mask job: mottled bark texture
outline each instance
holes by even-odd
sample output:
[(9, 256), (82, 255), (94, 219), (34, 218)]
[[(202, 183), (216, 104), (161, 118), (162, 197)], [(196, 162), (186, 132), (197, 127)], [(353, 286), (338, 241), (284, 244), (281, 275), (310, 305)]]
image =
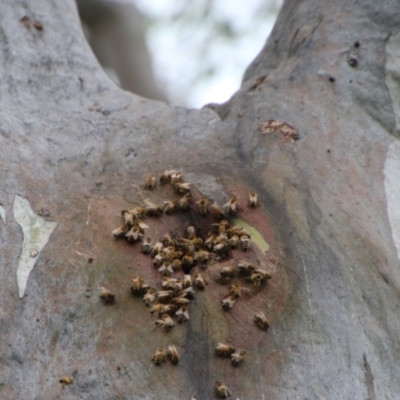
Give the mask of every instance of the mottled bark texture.
[[(0, 163), (1, 169), (0, 202), (5, 209), (7, 225), (0, 220), (0, 398), (5, 399), (185, 399), (212, 399), (215, 380), (225, 383), (235, 399), (396, 399), (400, 392), (400, 326), (398, 209), (399, 199), (398, 181), (399, 55), (400, 5), (397, 0), (286, 1), (266, 46), (246, 72), (241, 89), (225, 105), (189, 110), (143, 99), (118, 89), (102, 72), (83, 37), (74, 1), (15, 0), (1, 3), (0, 29)], [(221, 265), (213, 260), (204, 272), (208, 284), (190, 305), (190, 320), (166, 333), (154, 328), (154, 320), (140, 298), (131, 297), (129, 288), (134, 275), (141, 275), (154, 286), (160, 275), (137, 245), (111, 238), (111, 231), (120, 224), (120, 209), (142, 205), (146, 197), (158, 204), (176, 196), (168, 185), (151, 191), (142, 189), (147, 172), (157, 175), (169, 167), (183, 170), (197, 200), (201, 193), (221, 203), (236, 194), (242, 207), (239, 217), (258, 230), (270, 246), (264, 255), (255, 243), (246, 255), (237, 250), (225, 266), (243, 257), (271, 272), (272, 279), (256, 291), (251, 284), (231, 311), (223, 313), (220, 302), (230, 288), (215, 281)], [(35, 213), (58, 224), (30, 274), (24, 298), (19, 299), (16, 275), (24, 236), (12, 213), (15, 194), (27, 199)], [(201, 218), (193, 211), (143, 221), (151, 227), (146, 234), (156, 241), (166, 232), (180, 235), (189, 223), (205, 230), (212, 217)], [(236, 368), (213, 354), (217, 342), (228, 342), (248, 352), (243, 365)], [(176, 345), (182, 357), (177, 367), (167, 363), (157, 367), (150, 361), (158, 346)], [(296, 129), (300, 140), (285, 139), (280, 131), (263, 134), (260, 125), (269, 120), (282, 120)], [(256, 311), (264, 311), (271, 323), (268, 331), (259, 330), (250, 319)], [(97, 296), (101, 285), (115, 292), (116, 304), (105, 306)], [(261, 206), (252, 210), (245, 205), (249, 190), (258, 191)], [(63, 388), (58, 380), (64, 376), (74, 377), (74, 383)]]

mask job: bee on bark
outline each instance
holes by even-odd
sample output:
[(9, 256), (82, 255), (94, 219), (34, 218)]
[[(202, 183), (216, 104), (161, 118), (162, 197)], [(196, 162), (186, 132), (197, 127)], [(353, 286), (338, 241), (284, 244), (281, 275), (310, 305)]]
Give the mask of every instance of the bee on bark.
[(109, 291), (109, 290), (102, 286), (101, 287), (100, 293), (99, 295), (102, 300), (105, 304), (113, 304), (115, 301), (115, 295)]
[(184, 297), (174, 297), (171, 301), (171, 303), (175, 304), (179, 306), (184, 305), (186, 305), (190, 303), (190, 300)]
[(229, 357), (235, 352), (235, 348), (233, 346), (226, 344), (222, 343), (218, 343), (217, 347), (215, 349), (215, 353), (217, 356), (224, 357)]
[(174, 327), (175, 325), (175, 324), (171, 317), (167, 314), (163, 314), (159, 320), (158, 318), (155, 322), (156, 327), (163, 328), (164, 331), (168, 331)]
[(221, 381), (217, 381), (214, 386), (214, 390), (216, 394), (217, 395), (221, 398), (225, 398), (229, 396), (231, 396), (230, 392), (226, 385), (224, 385)]
[(124, 209), (121, 211), (121, 215), (123, 219), (125, 226), (125, 227), (130, 228), (132, 227), (136, 219), (133, 213), (128, 210)]
[(233, 296), (230, 296), (222, 300), (222, 307), (224, 310), (228, 310), (232, 308), (236, 302), (237, 300), (237, 298)]
[(179, 259), (177, 258), (172, 261), (171, 266), (174, 272), (176, 272), (182, 269), (182, 261)]
[(221, 221), (220, 222), (218, 228), (218, 234), (225, 233), (229, 224), (228, 220), (224, 219)]
[(194, 258), (191, 256), (187, 254), (182, 258), (182, 265), (185, 271), (187, 272), (186, 269), (192, 267), (194, 263)]
[(205, 281), (204, 279), (200, 273), (196, 273), (194, 276), (194, 284), (198, 289), (203, 290), (205, 286)]
[(220, 254), (225, 253), (229, 248), (228, 238), (223, 234), (221, 234), (217, 236), (213, 243), (213, 252)]
[(157, 366), (161, 365), (162, 362), (166, 362), (166, 356), (165, 352), (163, 348), (158, 348), (155, 353), (152, 359), (152, 360)]
[(154, 176), (150, 175), (149, 174), (146, 178), (145, 185), (145, 189), (148, 189), (153, 190), (155, 188), (156, 184), (156, 178)]
[(161, 252), (163, 248), (163, 244), (161, 242), (157, 242), (153, 247), (152, 245), (151, 254), (154, 257)]
[(234, 227), (229, 228), (226, 230), (226, 234), (230, 237), (234, 236), (235, 235), (239, 237), (240, 238), (244, 235), (250, 236), (243, 228), (236, 226), (232, 226)]
[(204, 197), (203, 197), (198, 201), (196, 203), (198, 207), (198, 211), (200, 215), (206, 215), (208, 210), (207, 209), (208, 200)]
[(181, 171), (177, 171), (171, 174), (171, 184), (174, 185), (183, 181), (183, 175)]
[(168, 276), (174, 272), (173, 267), (172, 269), (171, 263), (168, 259), (164, 259), (162, 266), (158, 269), (164, 276)]
[(73, 378), (69, 377), (64, 377), (60, 379), (59, 378), (59, 383), (63, 384), (62, 385), (63, 390), (65, 387), (65, 386), (73, 384), (74, 381)]
[(154, 305), (150, 308), (150, 312), (152, 316), (156, 313), (160, 316), (163, 314), (172, 312), (176, 310), (176, 306), (175, 305), (167, 304), (161, 304), (159, 303)]
[(153, 261), (153, 265), (157, 267), (158, 267), (163, 263), (164, 259), (164, 258), (161, 254), (157, 254), (154, 258)]
[(192, 198), (192, 196), (190, 192), (188, 193), (187, 193), (178, 200), (178, 205), (181, 210), (188, 210), (191, 204)]
[(234, 352), (231, 356), (231, 363), (235, 366), (240, 366), (243, 362), (246, 357), (247, 354), (246, 351), (242, 350)]
[(127, 234), (127, 229), (124, 224), (124, 226), (122, 226), (113, 230), (112, 233), (112, 235), (116, 238), (120, 238), (125, 237), (126, 232)]
[(236, 235), (234, 235), (228, 239), (228, 243), (231, 249), (236, 249), (238, 247), (239, 241), (239, 237)]
[(194, 245), (196, 250), (200, 249), (201, 245), (202, 247), (203, 241), (200, 237), (196, 237), (191, 240), (191, 241), (193, 245)]
[(168, 201), (164, 201), (164, 211), (166, 214), (170, 214), (175, 210), (177, 206), (177, 202), (172, 200)]
[(174, 289), (176, 284), (176, 279), (174, 279), (167, 277), (162, 277), (161, 284), (162, 287), (167, 290), (170, 289)]
[(169, 360), (170, 360), (172, 364), (177, 365), (180, 359), (180, 357), (176, 348), (174, 345), (169, 345), (167, 351), (167, 356)]
[(231, 215), (235, 215), (237, 213), (239, 206), (238, 208), (237, 198), (238, 197), (234, 196), (228, 202), (224, 204), (223, 208), (227, 213)]
[(248, 205), (253, 208), (259, 205), (258, 197), (255, 191), (251, 191), (249, 195), (248, 201)]
[(222, 278), (231, 278), (235, 276), (236, 270), (233, 266), (226, 266), (228, 267), (224, 267), (220, 270), (220, 274)]
[(247, 251), (249, 248), (250, 244), (250, 240), (248, 236), (246, 235), (244, 235), (240, 237), (240, 241), (241, 245), (243, 251)]
[(177, 292), (182, 290), (183, 288), (183, 283), (182, 278), (177, 278), (175, 282), (175, 285), (174, 290), (177, 291)]
[(214, 246), (214, 242), (215, 242), (217, 236), (213, 233), (209, 234), (204, 243), (204, 244), (210, 252), (211, 251), (212, 251)]
[(252, 274), (250, 278), (253, 283), (254, 283), (255, 287), (259, 287), (261, 283), (265, 282), (267, 280), (271, 279), (271, 274), (268, 272), (264, 270), (260, 269), (256, 269), (254, 273)]
[(188, 307), (185, 305), (183, 305), (177, 310), (175, 314), (177, 317), (178, 323), (180, 323), (185, 322), (189, 320), (189, 316)]
[(190, 183), (184, 182), (179, 182), (175, 184), (174, 183), (173, 187), (176, 192), (181, 194), (185, 194), (189, 192), (190, 192)]
[(253, 320), (258, 327), (264, 330), (267, 330), (269, 326), (269, 323), (264, 313), (263, 312), (259, 312), (255, 314)]
[(192, 279), (190, 274), (185, 274), (182, 281), (183, 287), (183, 288), (187, 288), (192, 286)]
[(149, 285), (145, 284), (143, 278), (140, 276), (136, 276), (132, 281), (131, 290), (132, 294), (136, 295), (141, 294), (147, 290), (149, 289)]
[(230, 288), (229, 294), (230, 294), (233, 298), (238, 299), (240, 296), (241, 298), (242, 288), (240, 284), (232, 284)]
[(194, 295), (195, 293), (192, 286), (190, 286), (183, 289), (177, 293), (178, 297), (185, 297), (189, 299), (194, 299)]
[(147, 238), (143, 241), (142, 246), (142, 252), (145, 254), (149, 254), (151, 252), (152, 248), (151, 242), (151, 238)]
[(170, 290), (166, 290), (158, 291), (157, 294), (157, 298), (159, 302), (164, 303), (168, 303), (172, 297), (173, 295), (173, 290), (169, 289)]
[(163, 208), (154, 204), (150, 202), (147, 202), (145, 209), (148, 216), (152, 216), (157, 217), (162, 215), (163, 213)]
[(196, 230), (193, 226), (189, 226), (187, 229), (188, 237), (189, 240), (192, 240), (196, 238)]
[(165, 170), (161, 176), (160, 176), (159, 180), (161, 185), (163, 185), (171, 182), (171, 175), (177, 172), (174, 170)]
[(151, 303), (155, 301), (157, 292), (156, 293), (156, 289), (152, 288), (149, 288), (146, 293), (143, 297), (143, 300), (146, 306), (150, 306)]
[(143, 238), (143, 234), (139, 226), (138, 225), (134, 225), (125, 235), (128, 241), (130, 242), (134, 242), (142, 239)]
[(199, 263), (206, 263), (208, 262), (210, 258), (210, 254), (208, 251), (204, 250), (200, 250), (197, 252), (195, 252), (194, 256), (194, 260)]
[(210, 211), (213, 217), (214, 217), (217, 219), (224, 219), (226, 216), (223, 210), (214, 202), (210, 207)]
[(248, 263), (244, 262), (239, 262), (237, 266), (238, 272), (241, 274), (245, 274), (247, 275), (251, 274), (255, 272), (255, 267), (252, 265)]

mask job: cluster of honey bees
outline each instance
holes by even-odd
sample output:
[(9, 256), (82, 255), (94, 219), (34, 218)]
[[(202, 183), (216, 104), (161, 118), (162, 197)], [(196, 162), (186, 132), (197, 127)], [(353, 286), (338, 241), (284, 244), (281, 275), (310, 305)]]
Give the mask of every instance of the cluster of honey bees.
[[(174, 328), (176, 322), (183, 323), (189, 321), (189, 306), (195, 295), (195, 290), (204, 290), (207, 284), (201, 272), (211, 260), (216, 261), (229, 260), (233, 251), (247, 252), (251, 250), (250, 234), (240, 227), (231, 225), (230, 217), (234, 216), (241, 210), (237, 197), (233, 197), (221, 207), (214, 201), (202, 196), (196, 200), (191, 191), (191, 184), (184, 181), (182, 172), (177, 170), (168, 170), (163, 173), (158, 180), (152, 175), (147, 176), (144, 185), (144, 189), (153, 191), (160, 185), (170, 184), (179, 198), (165, 201), (160, 205), (156, 205), (147, 200), (145, 206), (121, 210), (122, 225), (111, 232), (115, 238), (122, 238), (132, 243), (141, 242), (141, 252), (151, 257), (153, 266), (160, 274), (160, 288), (145, 282), (141, 276), (134, 277), (130, 289), (133, 296), (142, 296), (144, 304), (149, 307), (151, 316), (156, 316), (155, 327), (167, 332)], [(149, 227), (142, 221), (149, 217), (160, 217), (164, 214), (191, 211), (200, 216), (210, 216), (214, 221), (205, 235), (198, 227), (188, 226), (181, 237), (172, 237), (168, 233), (154, 243), (151, 237), (146, 237), (146, 231)], [(243, 288), (240, 283), (230, 281), (237, 277), (254, 285), (256, 289), (271, 278), (270, 272), (241, 261), (235, 265), (223, 267), (219, 272), (219, 282), (223, 284), (231, 282), (228, 296), (221, 301), (223, 310), (230, 310), (241, 297)], [(216, 356), (229, 358), (232, 365), (236, 367), (241, 365), (246, 357), (246, 350), (237, 349), (230, 345), (219, 343), (215, 350)], [(156, 350), (152, 359), (155, 365), (159, 366), (168, 360), (174, 365), (178, 364), (180, 357), (175, 346), (170, 345), (165, 349), (161, 347)], [(254, 323), (260, 328), (266, 330), (270, 324), (262, 311), (253, 316)], [(215, 394), (222, 399), (230, 395), (228, 388), (218, 380), (214, 386)], [(115, 300), (115, 295), (102, 286), (100, 296), (105, 304), (112, 304)], [(259, 206), (258, 195), (252, 190), (248, 198), (248, 206), (253, 208)]]

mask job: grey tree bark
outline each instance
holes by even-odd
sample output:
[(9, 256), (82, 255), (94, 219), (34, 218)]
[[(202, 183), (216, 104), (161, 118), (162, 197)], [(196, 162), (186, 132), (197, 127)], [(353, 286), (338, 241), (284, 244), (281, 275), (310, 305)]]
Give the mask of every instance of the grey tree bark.
[[(0, 21), (1, 121), (0, 132), (1, 202), (0, 313), (0, 395), (2, 399), (205, 399), (212, 398), (216, 379), (227, 384), (234, 399), (396, 399), (400, 393), (399, 288), (400, 223), (399, 64), (400, 4), (396, 1), (286, 1), (274, 29), (264, 48), (246, 71), (241, 88), (227, 104), (189, 110), (143, 99), (118, 89), (101, 70), (83, 37), (74, 1), (19, 0), (1, 3)], [(265, 255), (255, 237), (248, 254), (238, 250), (223, 265), (234, 265), (243, 257), (271, 272), (272, 280), (258, 289), (244, 281), (247, 290), (232, 310), (223, 313), (220, 302), (230, 288), (215, 282), (222, 264), (213, 260), (203, 272), (208, 283), (190, 305), (190, 320), (167, 333), (155, 329), (147, 307), (130, 293), (131, 278), (141, 274), (152, 286), (159, 282), (159, 273), (138, 247), (111, 238), (111, 231), (120, 224), (120, 209), (142, 205), (147, 197), (159, 205), (175, 195), (167, 185), (148, 192), (142, 187), (147, 173), (158, 175), (169, 168), (180, 169), (191, 184), (196, 200), (202, 194), (221, 203), (234, 194), (242, 206), (238, 216), (269, 243)], [(177, 234), (193, 222), (203, 229), (210, 218), (202, 219), (194, 211), (144, 220), (154, 242), (166, 232)], [(229, 342), (248, 351), (244, 364), (236, 369), (213, 354), (217, 342)], [(181, 353), (180, 364), (156, 366), (150, 361), (157, 347), (175, 344)], [(267, 332), (258, 329), (250, 319), (257, 311), (264, 311), (271, 323)], [(115, 292), (116, 304), (105, 307), (97, 295), (101, 285)], [(258, 193), (261, 206), (253, 210), (246, 206), (247, 194), (252, 188)], [(32, 260), (36, 261), (20, 299), (24, 274), (17, 279), (17, 268), (28, 268)], [(286, 124), (272, 130), (270, 120), (283, 121), (297, 131), (299, 140), (292, 140)], [(48, 240), (39, 221), (57, 223)], [(69, 375), (75, 382), (63, 388), (58, 379)]]

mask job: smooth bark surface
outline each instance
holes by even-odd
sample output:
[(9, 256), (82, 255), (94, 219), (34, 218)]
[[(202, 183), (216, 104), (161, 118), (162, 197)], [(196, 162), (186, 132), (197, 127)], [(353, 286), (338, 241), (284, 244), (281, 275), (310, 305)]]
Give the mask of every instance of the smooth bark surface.
[[(211, 105), (200, 110), (187, 110), (139, 98), (116, 87), (101, 70), (84, 39), (74, 1), (29, 1), (2, 2), (0, 17), (0, 115), (0, 200), (7, 224), (0, 220), (0, 355), (0, 397), (4, 399), (124, 399), (162, 399), (212, 399), (215, 380), (224, 381), (235, 399), (395, 399), (400, 391), (399, 251), (399, 146), (398, 142), (400, 10), (399, 1), (286, 1), (267, 44), (247, 70), (241, 89), (225, 105)], [(215, 282), (222, 264), (213, 260), (204, 272), (208, 283), (191, 304), (189, 323), (176, 326), (167, 334), (154, 328), (154, 320), (140, 298), (130, 296), (131, 278), (140, 274), (154, 286), (161, 278), (138, 244), (133, 246), (111, 237), (111, 231), (120, 225), (120, 209), (142, 205), (147, 198), (158, 204), (176, 196), (168, 185), (148, 192), (142, 187), (147, 173), (158, 175), (168, 168), (182, 169), (197, 200), (202, 194), (222, 204), (235, 194), (243, 207), (238, 216), (260, 232), (270, 247), (264, 255), (254, 242), (249, 253), (236, 252), (224, 266), (244, 257), (271, 272), (273, 278), (258, 291), (246, 283), (248, 290), (230, 312), (223, 312), (220, 304), (230, 287)], [(29, 277), (24, 297), (20, 300), (16, 278), (24, 237), (12, 211), (16, 195), (26, 198), (35, 213), (57, 225)], [(194, 211), (147, 220), (149, 236), (156, 242), (165, 233), (182, 234), (188, 224), (196, 224), (204, 234), (212, 218), (200, 219)], [(235, 368), (213, 354), (216, 343), (229, 341), (249, 353), (242, 367)], [(157, 347), (175, 344), (181, 353), (180, 364), (156, 366), (150, 361)], [(286, 140), (280, 132), (263, 134), (259, 127), (268, 120), (282, 120), (296, 129), (300, 140)], [(263, 310), (272, 324), (266, 333), (250, 321), (255, 312)], [(104, 306), (97, 295), (101, 285), (116, 293), (116, 305)], [(261, 207), (252, 210), (245, 206), (250, 189), (258, 191)], [(62, 389), (59, 378), (73, 376), (74, 384)]]

